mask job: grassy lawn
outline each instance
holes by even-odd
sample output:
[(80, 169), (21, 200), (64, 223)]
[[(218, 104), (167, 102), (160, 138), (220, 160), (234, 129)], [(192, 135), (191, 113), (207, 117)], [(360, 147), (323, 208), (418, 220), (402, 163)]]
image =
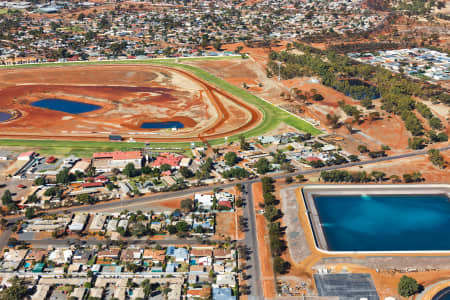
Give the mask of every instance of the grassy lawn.
[[(153, 64), (183, 69), (188, 71), (219, 88), (257, 107), (263, 113), (264, 119), (259, 125), (244, 133), (244, 137), (254, 137), (262, 135), (277, 128), (280, 124), (284, 123), (297, 129), (315, 135), (322, 133), (317, 128), (305, 121), (256, 96), (213, 75), (202, 69), (193, 66), (176, 63), (176, 59), (153, 59), (151, 60), (98, 61), (93, 62), (71, 63), (51, 63), (35, 65), (1, 66), (4, 68), (13, 68), (42, 67), (77, 65), (127, 64)], [(64, 141), (42, 140), (14, 140), (0, 139), (0, 146), (19, 147), (25, 147), (37, 150), (43, 154), (61, 155), (90, 156), (93, 152), (119, 150), (130, 150), (144, 147), (144, 143), (107, 142), (87, 141)], [(190, 143), (151, 143), (151, 148), (181, 148), (186, 149), (190, 148)], [(234, 56), (228, 56), (224, 57), (210, 57), (180, 58), (179, 61), (206, 60), (240, 59), (240, 57)], [(224, 138), (207, 141), (211, 146), (218, 145), (225, 143)], [(238, 139), (239, 135), (228, 137), (228, 141), (233, 141)]]
[[(69, 141), (47, 140), (24, 140), (4, 139), (0, 139), (0, 146), (7, 147), (14, 147), (28, 149), (32, 149), (43, 155), (65, 156), (72, 155), (80, 157), (90, 157), (95, 152), (105, 152), (118, 150), (127, 151), (141, 149), (146, 145), (143, 143), (109, 142), (91, 141)], [(188, 156), (192, 156), (192, 152), (190, 150), (190, 143), (151, 143), (150, 147), (171, 149), (176, 148), (181, 148), (172, 151)], [(157, 152), (166, 151), (163, 149), (161, 150), (152, 150), (152, 152)], [(196, 145), (201, 145), (201, 143), (196, 143)]]

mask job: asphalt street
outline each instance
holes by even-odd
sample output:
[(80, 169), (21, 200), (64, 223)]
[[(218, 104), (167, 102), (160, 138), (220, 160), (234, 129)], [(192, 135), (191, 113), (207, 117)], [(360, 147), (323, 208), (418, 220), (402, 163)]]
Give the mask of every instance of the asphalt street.
[[(259, 258), (256, 228), (256, 222), (251, 185), (261, 180), (260, 178), (256, 178), (223, 184), (198, 187), (179, 191), (163, 193), (155, 195), (140, 197), (119, 201), (100, 203), (89, 206), (65, 208), (63, 212), (100, 211), (123, 206), (124, 210), (127, 205), (149, 204), (150, 203), (173, 198), (187, 197), (195, 193), (210, 191), (215, 188), (224, 189), (232, 187), (238, 183), (242, 184), (247, 192), (244, 196), (246, 204), (244, 211), (244, 216), (248, 221), (248, 230), (246, 231), (244, 241), (251, 252), (249, 262), (250, 268), (246, 271), (250, 275), (249, 284), (251, 288), (251, 293), (248, 299), (263, 299), (263, 291)], [(274, 174), (268, 174), (275, 179), (281, 179), (289, 176), (304, 175), (347, 168), (355, 166), (359, 166), (417, 156), (427, 154), (427, 150), (421, 150), (410, 153), (379, 158), (320, 168), (297, 171), (292, 173)], [(7, 241), (11, 234), (10, 230), (5, 230), (0, 237), (0, 249), (7, 245)], [(32, 241), (33, 244), (37, 244), (48, 245), (49, 240)], [(166, 245), (175, 244), (175, 241), (156, 241), (162, 245)], [(23, 215), (13, 218), (7, 218), (12, 222), (23, 219)], [(199, 242), (191, 240), (187, 240), (182, 242), (188, 244)], [(437, 149), (443, 151), (449, 150), (450, 146)], [(60, 241), (50, 241), (56, 245)], [(61, 241), (61, 243), (67, 243), (67, 241)]]
[(249, 267), (246, 271), (250, 277), (248, 280), (250, 288), (250, 294), (248, 295), (248, 299), (251, 300), (263, 299), (263, 287), (262, 283), (260, 266), (258, 245), (256, 227), (256, 220), (254, 206), (252, 188), (250, 183), (244, 185), (244, 191), (247, 192), (243, 194), (243, 199), (245, 204), (244, 211), (244, 216), (247, 220), (248, 225), (248, 229), (245, 233), (244, 244), (250, 252), (249, 259), (247, 262)]

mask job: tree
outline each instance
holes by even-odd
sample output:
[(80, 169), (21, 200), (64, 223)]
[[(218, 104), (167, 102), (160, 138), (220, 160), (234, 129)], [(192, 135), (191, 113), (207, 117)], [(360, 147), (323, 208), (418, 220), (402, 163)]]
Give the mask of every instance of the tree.
[(432, 149), (428, 150), (429, 159), (432, 163), (440, 168), (443, 168), (445, 164), (445, 161), (443, 156), (441, 155), (439, 150), (437, 149)]
[(13, 201), (11, 193), (9, 190), (5, 190), (5, 191), (2, 197), (2, 201), (3, 205), (7, 205)]
[(188, 232), (189, 230), (189, 226), (186, 222), (182, 221), (181, 221), (176, 224), (176, 228), (178, 232)]
[(34, 216), (34, 208), (30, 207), (29, 207), (26, 209), (25, 216), (27, 219), (32, 219)]
[(115, 186), (112, 182), (108, 182), (107, 185), (106, 184), (108, 190), (111, 191), (115, 188)]
[(24, 299), (27, 297), (28, 291), (27, 285), (21, 282), (21, 280), (16, 277), (15, 277), (11, 279), (12, 286), (2, 290), (0, 294), (0, 299), (3, 300), (15, 300)]
[(181, 167), (179, 170), (180, 174), (185, 178), (190, 178), (194, 176), (193, 172), (188, 168), (186, 167)]
[(269, 170), (270, 172), (270, 165), (269, 161), (265, 158), (261, 158), (256, 162), (255, 166), (257, 170), (257, 173), (262, 174), (266, 174)]
[(168, 164), (162, 164), (160, 167), (161, 172), (169, 171), (173, 168)]
[(250, 146), (247, 142), (246, 143), (245, 137), (244, 135), (240, 135), (239, 137), (240, 143), (240, 149), (246, 151), (244, 150), (249, 150)]
[(238, 158), (235, 152), (227, 152), (224, 157), (225, 159), (226, 165), (230, 166), (230, 167), (235, 165), (238, 161)]
[(135, 167), (133, 163), (128, 163), (125, 167), (123, 171), (124, 174), (129, 178), (134, 177), (136, 173), (136, 171)]
[(266, 219), (270, 222), (272, 222), (279, 218), (280, 216), (280, 212), (275, 206), (271, 205), (265, 207), (264, 215)]
[(278, 257), (274, 257), (273, 262), (275, 272), (279, 273), (280, 274), (285, 274), (289, 270), (290, 266), (289, 262), (283, 260), (281, 257), (277, 256)]
[(293, 182), (293, 178), (290, 176), (286, 177), (285, 180), (286, 184), (291, 184)]
[(150, 279), (145, 279), (145, 280), (141, 282), (141, 287), (143, 290), (146, 299), (147, 298), (151, 295), (151, 294), (153, 290), (152, 286), (149, 280)]
[(296, 178), (299, 182), (301, 182), (305, 181), (305, 176), (300, 174), (301, 175), (297, 175)]
[(398, 285), (398, 290), (399, 294), (403, 297), (409, 297), (419, 292), (420, 288), (419, 283), (413, 278), (405, 275), (401, 277), (401, 278)]
[(216, 39), (213, 44), (214, 48), (218, 51), (220, 51), (222, 46), (222, 43), (220, 39)]
[(188, 198), (183, 200), (182, 200), (180, 204), (181, 208), (184, 212), (192, 212), (194, 209), (194, 201), (192, 199)]
[(170, 232), (168, 233), (172, 235), (177, 233), (177, 229), (175, 225), (168, 225), (167, 227), (167, 231)]
[(408, 144), (409, 148), (413, 149), (415, 150), (424, 148), (426, 145), (426, 141), (424, 138), (420, 137), (413, 137), (408, 139)]
[(83, 21), (85, 17), (85, 14), (84, 13), (80, 13), (78, 16), (77, 20), (79, 21)]
[(340, 117), (338, 115), (334, 114), (327, 114), (326, 117), (329, 124), (333, 129), (337, 129), (339, 126), (339, 121)]
[(358, 147), (357, 147), (359, 152), (361, 153), (365, 153), (370, 151), (369, 150), (367, 146), (363, 145), (358, 145)]
[(45, 185), (45, 177), (43, 176), (41, 176), (39, 177), (34, 180), (34, 184), (38, 186)]
[(317, 93), (318, 94), (314, 94), (312, 97), (313, 100), (318, 101), (322, 101), (324, 98), (322, 95)]
[(69, 173), (69, 169), (67, 168), (63, 168), (63, 170), (62, 170), (56, 175), (56, 179), (57, 183), (67, 184), (71, 181), (71, 177)]

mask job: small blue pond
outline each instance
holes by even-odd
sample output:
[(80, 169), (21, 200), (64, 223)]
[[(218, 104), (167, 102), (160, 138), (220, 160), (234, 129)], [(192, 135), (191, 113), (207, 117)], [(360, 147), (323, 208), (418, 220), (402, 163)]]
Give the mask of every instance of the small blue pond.
[(445, 194), (439, 195), (348, 195), (344, 196), (330, 195), (314, 195), (314, 200), (329, 250), (340, 251), (405, 251), (450, 250), (450, 201)]
[(178, 128), (176, 129), (184, 128), (184, 124), (178, 121), (169, 121), (167, 122), (146, 122), (141, 125), (141, 128), (146, 129), (163, 129)]
[(0, 122), (3, 122), (9, 120), (12, 116), (11, 114), (4, 112), (0, 112)]
[(48, 98), (50, 99), (45, 99), (33, 102), (31, 105), (37, 107), (58, 111), (74, 114), (79, 114), (93, 111), (97, 110), (101, 108), (101, 106), (80, 102), (60, 99), (54, 98)]

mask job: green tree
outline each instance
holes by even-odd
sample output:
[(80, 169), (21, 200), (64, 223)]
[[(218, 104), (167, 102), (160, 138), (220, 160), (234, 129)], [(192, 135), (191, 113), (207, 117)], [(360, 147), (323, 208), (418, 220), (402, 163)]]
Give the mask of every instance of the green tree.
[(280, 216), (280, 212), (275, 206), (271, 205), (265, 207), (264, 215), (266, 219), (270, 222), (272, 222), (279, 218)]
[(230, 167), (235, 165), (238, 161), (238, 158), (236, 153), (234, 152), (227, 152), (224, 157), (225, 159), (226, 165), (230, 166)]
[(419, 283), (413, 278), (405, 275), (401, 277), (401, 278), (398, 285), (398, 290), (399, 294), (403, 297), (409, 297), (419, 292), (420, 288)]
[(437, 149), (432, 149), (428, 150), (429, 159), (432, 163), (440, 168), (443, 168), (445, 164), (445, 161), (443, 156), (441, 155), (439, 150)]
[(181, 208), (184, 212), (192, 212), (194, 209), (194, 201), (192, 199), (188, 198), (183, 200), (182, 200), (180, 204)]
[(278, 256), (273, 258), (274, 271), (280, 274), (285, 274), (289, 270), (290, 266), (289, 262), (283, 260), (281, 257)]
[(186, 222), (182, 221), (181, 221), (177, 223), (176, 226), (178, 232), (185, 232), (189, 231), (189, 226)]
[(5, 191), (2, 197), (2, 201), (3, 205), (7, 205), (13, 201), (11, 193), (9, 190), (5, 190)]
[(43, 176), (41, 176), (39, 177), (34, 180), (34, 184), (38, 186), (45, 185), (45, 177)]
[(22, 282), (21, 280), (16, 277), (15, 277), (10, 280), (12, 284), (10, 287), (3, 289), (0, 293), (0, 299), (3, 300), (17, 300), (24, 299), (26, 298), (28, 294), (28, 290), (27, 285)]
[(34, 216), (34, 208), (30, 207), (29, 207), (26, 209), (25, 216), (27, 219), (32, 219)]
[(63, 184), (67, 184), (71, 181), (71, 177), (69, 173), (69, 169), (67, 168), (63, 168), (56, 176), (56, 182), (59, 183)]
[(134, 177), (136, 175), (136, 171), (135, 167), (133, 163), (128, 163), (125, 167), (123, 171), (123, 175), (124, 174), (129, 178)]
[(255, 166), (257, 171), (257, 173), (262, 174), (266, 174), (269, 170), (270, 172), (270, 165), (269, 161), (265, 158), (261, 158), (256, 162)]
[(240, 149), (246, 151), (244, 150), (249, 150), (250, 146), (248, 143), (247, 141), (246, 143), (245, 137), (244, 135), (240, 135), (239, 137), (240, 143)]
[(186, 167), (181, 167), (179, 170), (180, 174), (185, 178), (190, 178), (194, 176), (193, 172), (188, 168)]

